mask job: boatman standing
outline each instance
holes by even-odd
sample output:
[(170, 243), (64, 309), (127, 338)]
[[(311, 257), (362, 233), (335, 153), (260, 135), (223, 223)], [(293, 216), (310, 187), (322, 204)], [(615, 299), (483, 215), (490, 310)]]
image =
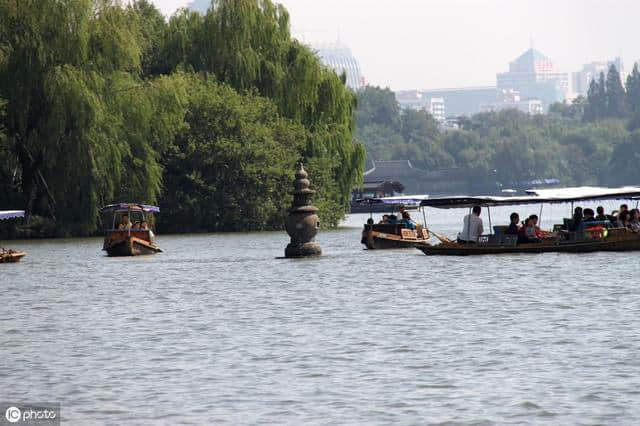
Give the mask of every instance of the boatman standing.
[(463, 222), (463, 228), (462, 232), (458, 235), (458, 242), (462, 244), (476, 244), (478, 240), (478, 237), (482, 235), (483, 231), (483, 226), (482, 219), (479, 217), (481, 213), (481, 206), (473, 206), (472, 213), (465, 216)]

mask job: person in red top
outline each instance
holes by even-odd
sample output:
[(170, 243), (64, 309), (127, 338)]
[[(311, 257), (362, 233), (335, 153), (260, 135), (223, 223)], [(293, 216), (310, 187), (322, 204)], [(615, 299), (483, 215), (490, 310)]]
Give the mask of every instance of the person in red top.
[(538, 220), (538, 216), (534, 214), (532, 214), (529, 218), (529, 220), (530, 224), (533, 229), (533, 233), (535, 236), (535, 238), (541, 239), (550, 238), (553, 234), (547, 231), (543, 231), (537, 226)]

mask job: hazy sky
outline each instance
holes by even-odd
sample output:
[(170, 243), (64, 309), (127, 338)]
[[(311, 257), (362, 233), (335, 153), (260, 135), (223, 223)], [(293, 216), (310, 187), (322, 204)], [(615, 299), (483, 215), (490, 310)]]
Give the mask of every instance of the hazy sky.
[[(532, 39), (534, 47), (554, 60), (560, 71), (576, 71), (583, 63), (622, 56), (628, 72), (634, 62), (640, 60), (639, 0), (280, 0), (290, 11), (293, 35), (308, 42), (333, 42), (340, 38), (341, 42), (349, 46), (360, 64), (368, 83), (400, 89), (495, 85), (496, 73), (507, 70), (509, 62), (530, 47)], [(187, 4), (189, 0), (152, 0), (165, 13), (170, 14), (177, 8)]]

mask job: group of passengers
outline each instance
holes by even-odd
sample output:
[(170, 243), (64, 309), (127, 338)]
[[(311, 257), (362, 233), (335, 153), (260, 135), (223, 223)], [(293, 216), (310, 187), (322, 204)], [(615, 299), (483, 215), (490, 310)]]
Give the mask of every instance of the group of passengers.
[(609, 228), (627, 228), (635, 232), (640, 232), (640, 212), (637, 208), (629, 210), (628, 204), (622, 204), (619, 210), (614, 210), (610, 215), (606, 215), (602, 206), (596, 207), (597, 216), (592, 209), (587, 208), (583, 210), (581, 207), (576, 207), (569, 226), (569, 231), (580, 231), (590, 226), (599, 225)]
[(544, 240), (556, 236), (553, 233), (541, 230), (538, 225), (539, 216), (533, 214), (531, 215), (520, 224), (520, 219), (518, 213), (513, 212), (510, 216), (510, 224), (504, 233), (508, 235), (517, 235), (518, 243), (527, 243), (540, 242)]
[(133, 223), (129, 220), (129, 216), (127, 214), (123, 214), (125, 215), (122, 215), (121, 222), (118, 226), (118, 230), (148, 230), (148, 224), (145, 222), (137, 222)]
[[(613, 211), (611, 215), (606, 215), (603, 206), (597, 207), (596, 212), (589, 208), (576, 207), (572, 218), (565, 232), (574, 232), (587, 230), (592, 227), (614, 228), (627, 228), (634, 232), (640, 232), (640, 209), (629, 210), (627, 204), (622, 204), (619, 211)], [(510, 224), (503, 233), (510, 235), (517, 235), (519, 243), (528, 243), (541, 242), (546, 239), (554, 238), (559, 234), (541, 230), (538, 226), (538, 216), (533, 214), (520, 223), (520, 215), (515, 212), (510, 215)], [(474, 206), (470, 214), (466, 215), (463, 220), (463, 230), (458, 236), (457, 242), (461, 244), (475, 244), (484, 231), (481, 217), (481, 206)]]
[(401, 219), (400, 219), (394, 214), (390, 215), (386, 214), (382, 216), (382, 220), (379, 221), (379, 224), (395, 224), (402, 225), (407, 228), (416, 230), (417, 226), (410, 216), (409, 212), (408, 212), (402, 208), (400, 209)]

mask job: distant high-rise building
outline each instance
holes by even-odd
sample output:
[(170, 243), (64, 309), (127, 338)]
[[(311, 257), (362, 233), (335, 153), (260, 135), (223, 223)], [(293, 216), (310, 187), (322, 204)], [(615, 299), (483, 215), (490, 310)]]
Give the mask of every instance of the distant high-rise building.
[(339, 76), (344, 72), (346, 75), (346, 84), (350, 89), (357, 90), (366, 84), (361, 73), (360, 67), (358, 62), (348, 47), (338, 42), (330, 44), (316, 45), (312, 46), (312, 50), (316, 51), (321, 61), (327, 66), (335, 71)]
[(509, 72), (497, 73), (497, 87), (499, 92), (502, 90), (513, 90), (519, 92), (521, 100), (537, 99), (541, 100), (546, 109), (551, 103), (564, 101), (567, 98), (569, 90), (568, 74), (555, 71), (553, 61), (535, 49), (531, 48), (509, 64)]
[(584, 64), (582, 70), (577, 72), (572, 72), (572, 93), (573, 97), (581, 96), (587, 96), (588, 90), (592, 80), (598, 80), (601, 72), (606, 76), (610, 66), (614, 65), (620, 74), (622, 84), (626, 84), (626, 74), (622, 58), (618, 57), (611, 61), (598, 61)]

